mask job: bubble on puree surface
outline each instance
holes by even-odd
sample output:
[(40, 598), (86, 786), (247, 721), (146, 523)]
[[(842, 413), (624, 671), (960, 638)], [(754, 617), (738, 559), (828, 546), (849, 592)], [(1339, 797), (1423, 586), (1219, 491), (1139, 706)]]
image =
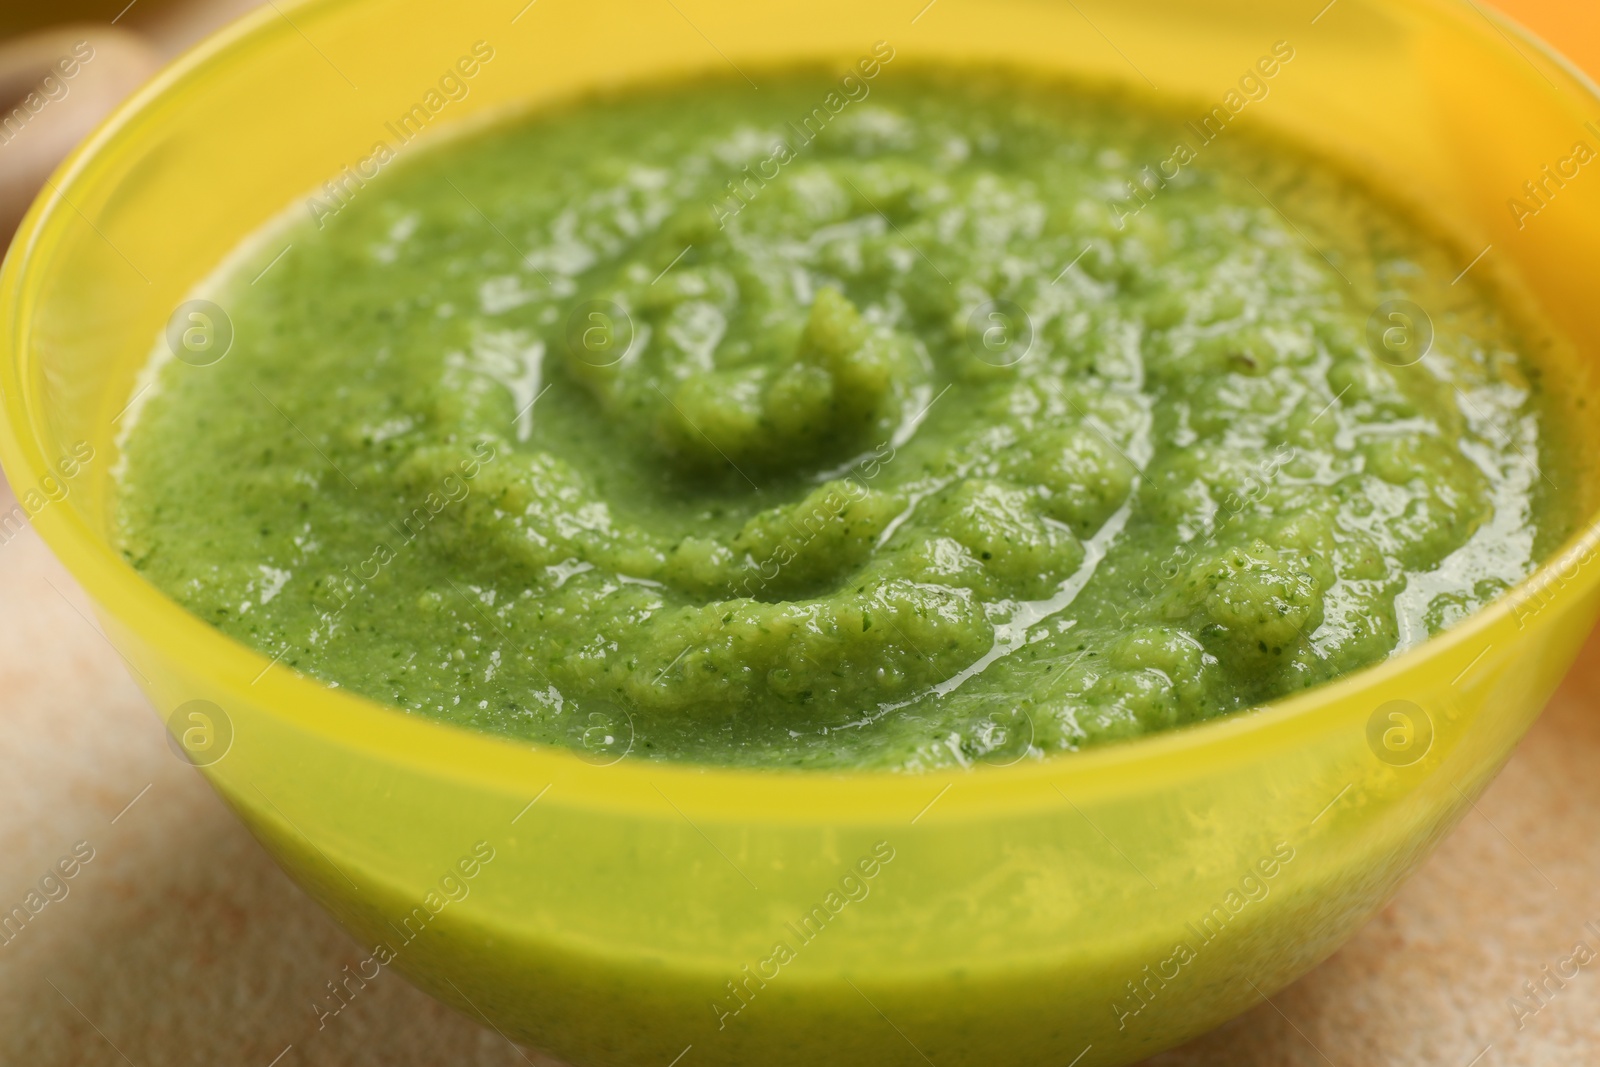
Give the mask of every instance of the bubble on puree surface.
[(916, 769), (1027, 758), (1208, 719), (1303, 689), (1386, 657), (1467, 615), (1527, 574), (1555, 536), (1538, 377), (1518, 328), (1473, 277), (1451, 287), (1461, 257), (1334, 172), (1239, 131), (1193, 146), (1181, 121), (1075, 88), (1000, 74), (945, 75), (884, 64), (846, 92), (826, 73), (691, 84), (581, 102), (404, 156), (330, 209), (302, 211), (234, 264), (211, 294), (232, 323), (231, 349), (217, 362), (167, 360), (126, 444), (118, 522), (127, 559), (204, 620), (291, 668), (422, 715), (614, 760), (627, 755), (750, 765)]

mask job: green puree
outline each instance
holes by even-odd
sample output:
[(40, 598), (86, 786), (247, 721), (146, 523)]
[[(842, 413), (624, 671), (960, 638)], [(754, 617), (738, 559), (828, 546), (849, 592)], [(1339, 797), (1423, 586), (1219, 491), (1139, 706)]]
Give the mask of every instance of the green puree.
[[(684, 85), (582, 102), (414, 152), (327, 210), (302, 210), (239, 256), (209, 293), (231, 316), (236, 340), (213, 366), (166, 359), (125, 443), (119, 523), (126, 558), (180, 604), (283, 665), (412, 712), (522, 739), (572, 746), (601, 763), (625, 755), (744, 765), (920, 769), (966, 762), (1004, 763), (1205, 720), (1300, 690), (1377, 661), (1459, 620), (1520, 579), (1561, 534), (1542, 468), (1552, 451), (1528, 341), (1473, 274), (1452, 285), (1465, 259), (1332, 171), (1235, 128), (1202, 145), (1181, 122), (1127, 101), (1016, 76), (883, 68), (873, 81), (806, 73)], [(1426, 324), (1372, 314), (1387, 300), (1412, 300), (1432, 317), (1431, 350), (1415, 364)]]

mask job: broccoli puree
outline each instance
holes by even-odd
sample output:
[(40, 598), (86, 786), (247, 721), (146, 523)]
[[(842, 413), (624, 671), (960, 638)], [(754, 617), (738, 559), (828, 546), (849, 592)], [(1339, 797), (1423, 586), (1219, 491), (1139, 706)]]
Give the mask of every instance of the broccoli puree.
[(294, 212), (234, 257), (207, 292), (232, 319), (233, 346), (218, 363), (158, 358), (123, 452), (118, 518), (125, 557), (183, 606), (281, 665), (418, 714), (612, 761), (625, 755), (739, 765), (916, 769), (1032, 758), (1233, 713), (1376, 662), (1455, 622), (1519, 580), (1564, 533), (1546, 469), (1552, 452), (1530, 332), (1478, 270), (1452, 285), (1466, 257), (1323, 164), (1237, 128), (1201, 145), (1183, 123), (1132, 99), (1014, 74), (882, 68), (849, 93), (824, 72), (678, 84), (587, 99), (447, 140)]

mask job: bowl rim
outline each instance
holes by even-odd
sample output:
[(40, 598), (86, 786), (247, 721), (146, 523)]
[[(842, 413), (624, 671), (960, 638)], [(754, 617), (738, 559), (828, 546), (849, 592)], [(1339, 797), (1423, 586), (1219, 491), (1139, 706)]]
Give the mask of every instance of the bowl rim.
[[(1151, 780), (1167, 783), (1293, 749), (1348, 723), (1353, 697), (1390, 686), (1430, 660), (1459, 656), (1509, 620), (1526, 590), (1541, 591), (1539, 612), (1561, 613), (1600, 584), (1600, 569), (1586, 566), (1600, 548), (1600, 508), (1578, 522), (1569, 538), (1520, 583), (1459, 623), (1401, 653), (1297, 694), (1221, 717), (1124, 741), (1024, 760), (1007, 767), (959, 766), (912, 774), (895, 770), (760, 768), (624, 758), (610, 766), (595, 766), (565, 748), (511, 739), (417, 715), (295, 672), (205, 623), (152, 585), (91, 529), (75, 507), (44, 507), (28, 521), (89, 595), (102, 617), (111, 617), (171, 662), (207, 664), (191, 671), (217, 689), (243, 695), (261, 711), (329, 742), (429, 774), (522, 797), (545, 783), (562, 783), (553, 802), (627, 810), (673, 808), (736, 821), (872, 821), (889, 812), (920, 812), (958, 783), (966, 815), (1060, 806), (1062, 784), (1084, 796), (1145, 790)], [(203, 77), (207, 68), (271, 40), (283, 7), (332, 9), (356, 0), (297, 0), (258, 8), (186, 50), (120, 105), (58, 166), (20, 224), (0, 270), (0, 457), (14, 487), (36, 485), (52, 471), (36, 435), (31, 403), (34, 357), (26, 341), (37, 285), (31, 263), (77, 210), (67, 192), (92, 181), (101, 158), (120, 149), (141, 150), (137, 125), (164, 97)], [(1485, 10), (1471, 0), (1404, 0), (1409, 7), (1444, 7), (1481, 16), (1520, 54), (1525, 47), (1571, 81), (1566, 89), (1600, 103), (1600, 86), (1542, 39), (1499, 10)]]

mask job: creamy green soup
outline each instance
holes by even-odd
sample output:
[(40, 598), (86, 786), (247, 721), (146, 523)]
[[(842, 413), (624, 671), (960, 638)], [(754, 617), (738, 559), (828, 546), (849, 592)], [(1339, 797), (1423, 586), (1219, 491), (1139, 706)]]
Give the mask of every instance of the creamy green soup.
[(361, 179), (325, 189), (241, 253), (206, 293), (224, 312), (232, 343), (215, 363), (164, 341), (123, 452), (119, 521), (126, 558), (199, 617), (289, 668), (417, 714), (613, 761), (626, 755), (740, 765), (914, 769), (1031, 758), (1227, 715), (1379, 661), (1469, 614), (1523, 577), (1566, 530), (1547, 468), (1552, 452), (1531, 340), (1475, 272), (1452, 284), (1467, 259), (1324, 165), (1234, 126), (1213, 137), (1138, 103), (1006, 74), (904, 69), (883, 49), (848, 77), (805, 72), (671, 86), (581, 102), (387, 159)]

